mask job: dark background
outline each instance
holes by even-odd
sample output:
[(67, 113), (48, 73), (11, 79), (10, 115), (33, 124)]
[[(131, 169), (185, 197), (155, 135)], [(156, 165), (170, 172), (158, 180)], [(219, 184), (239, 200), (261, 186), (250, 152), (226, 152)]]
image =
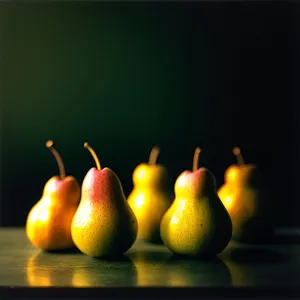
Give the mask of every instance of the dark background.
[(215, 173), (219, 187), (223, 182), (223, 174), (227, 167), (236, 161), (231, 151), (233, 146), (240, 145), (246, 162), (256, 163), (262, 170), (266, 184), (272, 193), (278, 225), (300, 225), (298, 188), (300, 163), (299, 150), (299, 92), (297, 88), (299, 76), (299, 4), (284, 2), (210, 2), (151, 2), (96, 2), (4, 3), (0, 4), (1, 56), (0, 80), (1, 88), (1, 226), (24, 225), (29, 210), (40, 198), (45, 182), (58, 172), (55, 160), (44, 144), (49, 139), (53, 139), (64, 160), (68, 174), (74, 175), (81, 184), (86, 172), (95, 164), (83, 145), (86, 140), (95, 148), (103, 167), (108, 166), (119, 175), (127, 196), (132, 187), (131, 174), (136, 165), (147, 160), (152, 146), (157, 143), (161, 148), (160, 162), (168, 167), (173, 183), (182, 170), (191, 168), (194, 149), (197, 145), (202, 148), (201, 163)]

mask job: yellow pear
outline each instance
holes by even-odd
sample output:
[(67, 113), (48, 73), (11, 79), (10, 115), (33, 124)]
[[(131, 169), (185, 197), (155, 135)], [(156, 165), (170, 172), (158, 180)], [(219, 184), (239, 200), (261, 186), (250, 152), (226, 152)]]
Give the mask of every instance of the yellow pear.
[(272, 210), (269, 194), (262, 180), (261, 175), (257, 166), (253, 164), (245, 164), (239, 148), (235, 147), (233, 151), (237, 158), (238, 164), (230, 166), (225, 173), (225, 182), (218, 191), (218, 195), (229, 213), (233, 224), (233, 230), (232, 239), (248, 242), (255, 242), (264, 241), (272, 236), (273, 231)]
[(178, 254), (192, 256), (214, 256), (223, 250), (229, 242), (232, 234), (232, 224), (229, 215), (217, 194), (216, 187), (216, 181), (214, 175), (206, 168), (198, 168), (198, 162), (200, 149), (196, 148), (194, 156), (193, 171), (184, 171), (177, 179), (175, 183), (175, 200), (164, 216), (161, 223), (160, 229), (163, 242), (171, 251)]
[(80, 203), (72, 222), (71, 229), (72, 239), (79, 250), (89, 256), (106, 258), (114, 256), (119, 256), (131, 248), (137, 236), (138, 226), (136, 218), (126, 200), (121, 183), (117, 175), (111, 169), (107, 168), (102, 169), (99, 161), (93, 149), (86, 142), (84, 145), (91, 153), (95, 160), (97, 168), (91, 168), (86, 175), (82, 184), (82, 194)]
[(143, 240), (150, 242), (159, 243), (161, 242), (160, 231), (160, 223), (163, 216), (172, 203), (173, 199), (173, 195), (167, 170), (163, 165), (155, 163), (159, 154), (159, 149), (156, 145), (151, 151), (148, 164), (144, 163), (141, 164), (136, 167), (133, 173), (133, 181), (134, 187), (128, 198), (128, 202), (138, 221), (138, 234), (137, 238)]
[(34, 246), (43, 250), (51, 251), (52, 250), (63, 250), (73, 248), (75, 247), (71, 235), (71, 225), (73, 217), (79, 204), (80, 196), (80, 187), (76, 179), (72, 176), (66, 176), (64, 166), (61, 157), (54, 147), (52, 141), (48, 141), (46, 145), (52, 152), (57, 160), (60, 171), (60, 176), (54, 176), (48, 180), (45, 185), (41, 199), (33, 206), (28, 215), (26, 222), (26, 233), (29, 240)]

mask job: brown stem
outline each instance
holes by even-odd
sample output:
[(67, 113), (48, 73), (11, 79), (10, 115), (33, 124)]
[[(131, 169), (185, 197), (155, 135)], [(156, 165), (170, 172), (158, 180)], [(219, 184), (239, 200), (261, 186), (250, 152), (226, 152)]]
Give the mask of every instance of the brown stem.
[(195, 150), (193, 160), (193, 171), (196, 171), (199, 167), (199, 158), (201, 150), (198, 146)]
[(158, 146), (154, 146), (151, 151), (149, 157), (148, 165), (149, 163), (149, 165), (153, 165), (157, 163), (156, 162), (160, 152), (160, 148)]
[(244, 165), (244, 161), (243, 157), (241, 153), (241, 151), (239, 147), (234, 147), (233, 149), (233, 153), (236, 157), (238, 165)]
[(94, 159), (96, 164), (97, 169), (100, 170), (101, 170), (101, 167), (100, 162), (95, 152), (89, 145), (86, 141), (84, 144), (84, 148), (85, 148), (90, 152)]
[(52, 152), (57, 162), (60, 174), (60, 177), (62, 181), (66, 176), (66, 174), (64, 166), (63, 161), (60, 155), (54, 147), (53, 148), (54, 142), (52, 140), (48, 140), (46, 143), (46, 147)]

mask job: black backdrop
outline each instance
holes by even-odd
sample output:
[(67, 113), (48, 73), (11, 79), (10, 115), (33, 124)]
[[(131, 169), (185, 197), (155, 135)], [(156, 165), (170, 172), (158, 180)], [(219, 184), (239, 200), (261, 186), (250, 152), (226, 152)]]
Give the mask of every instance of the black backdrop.
[(40, 197), (45, 182), (58, 172), (54, 159), (45, 146), (46, 140), (53, 139), (64, 160), (68, 174), (73, 174), (81, 183), (85, 174), (95, 163), (82, 145), (86, 140), (95, 148), (103, 165), (111, 168), (119, 175), (127, 196), (132, 187), (131, 174), (136, 164), (147, 160), (151, 148), (155, 143), (161, 146), (159, 161), (168, 167), (173, 182), (183, 169), (191, 169), (194, 147), (202, 147), (201, 163), (216, 175), (218, 185), (222, 185), (224, 170), (235, 161), (231, 151), (234, 144), (241, 147), (246, 161), (258, 164), (272, 193), (279, 225), (299, 225), (299, 195), (297, 191), (300, 164), (298, 135), (299, 113), (297, 86), (299, 58), (298, 4), (285, 2), (221, 2), (90, 2), (0, 3), (1, 57), (1, 199), (1, 224), (5, 226), (24, 225), (29, 210)]

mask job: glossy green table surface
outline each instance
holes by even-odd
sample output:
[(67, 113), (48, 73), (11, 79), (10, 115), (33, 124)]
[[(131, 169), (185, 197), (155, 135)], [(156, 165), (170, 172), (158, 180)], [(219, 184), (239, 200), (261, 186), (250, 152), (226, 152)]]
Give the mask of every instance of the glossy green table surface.
[(290, 289), (297, 288), (300, 283), (300, 230), (279, 230), (274, 242), (264, 245), (244, 245), (233, 242), (220, 254), (216, 260), (204, 261), (191, 259), (177, 258), (163, 245), (153, 245), (137, 241), (132, 248), (120, 259), (116, 261), (108, 261), (89, 257), (79, 252), (69, 253), (48, 253), (40, 251), (32, 246), (27, 239), (23, 228), (1, 228), (0, 233), (0, 294), (19, 291), (23, 294), (27, 291), (37, 290), (49, 291), (59, 287), (68, 287), (68, 289), (57, 289), (57, 292), (77, 288), (91, 288), (100, 291), (105, 287), (201, 287), (206, 290), (220, 288), (227, 290), (243, 287), (253, 289), (262, 288), (271, 290), (280, 287)]

